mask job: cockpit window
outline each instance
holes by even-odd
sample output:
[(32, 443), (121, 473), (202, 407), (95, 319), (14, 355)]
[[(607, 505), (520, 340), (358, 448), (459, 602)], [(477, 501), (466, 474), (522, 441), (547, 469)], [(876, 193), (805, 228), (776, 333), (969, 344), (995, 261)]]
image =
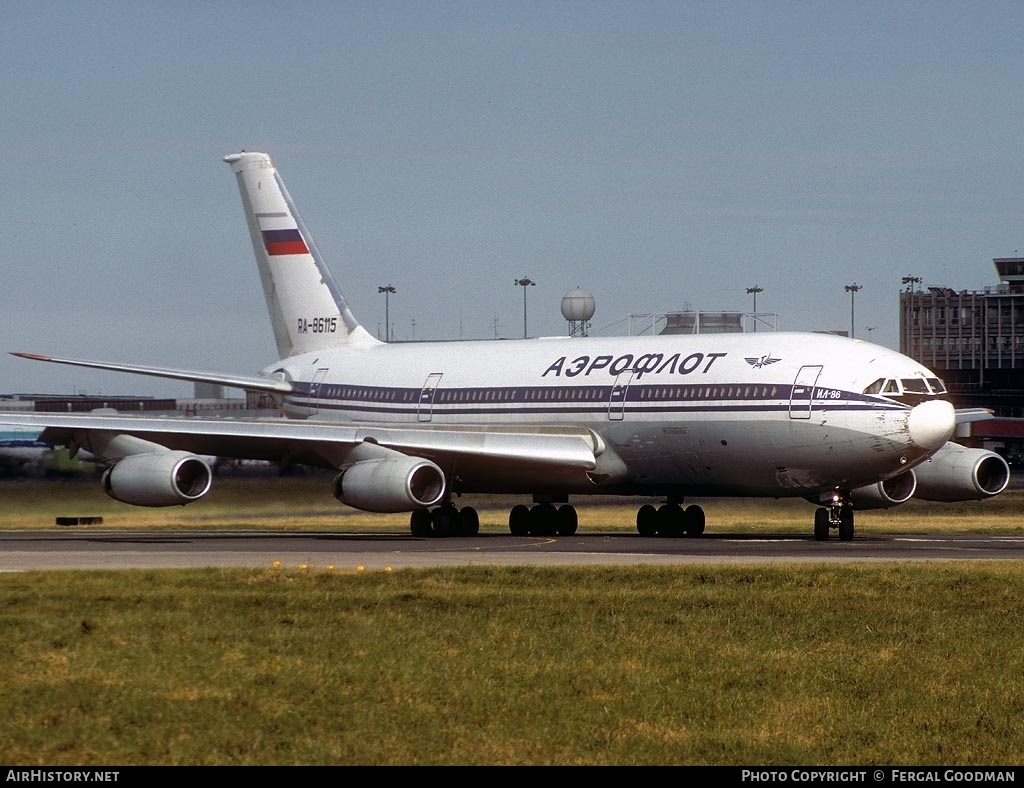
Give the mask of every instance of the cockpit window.
[(914, 377), (897, 379), (889, 378), (880, 378), (875, 380), (864, 389), (864, 394), (871, 395), (881, 395), (887, 399), (909, 405), (913, 405), (932, 398), (946, 399), (947, 390), (941, 379), (935, 377), (925, 378)]
[(885, 381), (883, 378), (879, 378), (866, 387), (863, 392), (865, 394), (877, 394), (881, 392), (883, 385)]

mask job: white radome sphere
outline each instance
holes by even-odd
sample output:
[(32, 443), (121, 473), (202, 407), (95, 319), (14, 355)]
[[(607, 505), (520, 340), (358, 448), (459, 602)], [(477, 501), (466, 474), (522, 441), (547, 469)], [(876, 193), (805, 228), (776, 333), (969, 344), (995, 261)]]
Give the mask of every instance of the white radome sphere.
[(564, 295), (561, 302), (561, 311), (563, 316), (567, 321), (578, 322), (590, 321), (595, 312), (595, 300), (590, 292), (577, 288)]

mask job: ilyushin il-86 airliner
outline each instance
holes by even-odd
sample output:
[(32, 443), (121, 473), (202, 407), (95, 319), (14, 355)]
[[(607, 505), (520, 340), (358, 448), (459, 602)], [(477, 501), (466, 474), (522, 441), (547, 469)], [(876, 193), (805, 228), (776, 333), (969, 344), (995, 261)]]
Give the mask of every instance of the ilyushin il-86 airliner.
[(280, 359), (253, 375), (224, 374), (16, 353), (26, 358), (268, 392), (279, 404), (281, 418), (219, 419), (37, 414), (2, 418), (43, 428), (42, 441), (89, 452), (106, 467), (101, 485), (116, 500), (140, 506), (170, 506), (196, 502), (210, 491), (213, 479), (206, 455), (333, 468), (333, 496), (348, 506), (371, 512), (408, 512), (413, 536), (477, 535), (480, 517), (473, 507), (455, 504), (463, 493), (524, 495), (508, 516), (509, 530), (516, 535), (568, 535), (577, 532), (578, 514), (570, 499), (595, 494), (650, 498), (636, 514), (636, 529), (644, 536), (696, 536), (705, 532), (705, 511), (688, 500), (705, 497), (803, 498), (814, 504), (813, 538), (853, 539), (855, 510), (895, 506), (913, 497), (941, 501), (982, 499), (1001, 493), (1009, 481), (1009, 466), (997, 453), (952, 443), (958, 416), (939, 377), (916, 361), (881, 346), (829, 334), (769, 332), (409, 343), (379, 342), (357, 320), (303, 222), (269, 155), (244, 151), (223, 158), (236, 175)]

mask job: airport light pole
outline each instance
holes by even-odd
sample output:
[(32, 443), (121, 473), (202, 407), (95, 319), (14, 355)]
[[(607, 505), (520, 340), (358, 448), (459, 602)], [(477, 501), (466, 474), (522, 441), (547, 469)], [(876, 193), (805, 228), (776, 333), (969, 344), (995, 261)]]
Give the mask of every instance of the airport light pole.
[(385, 340), (386, 342), (391, 340), (391, 335), (389, 317), (389, 295), (395, 293), (396, 289), (391, 284), (378, 287), (378, 293), (383, 293), (385, 296)]
[(523, 335), (524, 339), (528, 338), (527, 325), (527, 311), (526, 288), (530, 286), (535, 286), (536, 282), (528, 278), (524, 277), (513, 281), (514, 285), (523, 287)]
[(902, 277), (901, 282), (905, 287), (905, 292), (910, 293), (909, 305), (906, 309), (901, 309), (901, 318), (905, 328), (904, 334), (901, 338), (901, 351), (909, 355), (913, 355), (916, 351), (913, 347), (913, 313), (914, 313), (916, 286), (922, 283), (922, 277), (909, 275)]
[(757, 332), (757, 309), (756, 302), (758, 293), (763, 292), (763, 288), (756, 286), (746, 288), (746, 292), (753, 295), (753, 311), (752, 315), (753, 331)]
[(855, 326), (854, 319), (854, 305), (855, 295), (863, 286), (856, 284), (852, 284), (850, 285), (846, 285), (844, 289), (851, 294), (851, 322), (850, 337), (854, 338), (855, 334), (854, 327)]

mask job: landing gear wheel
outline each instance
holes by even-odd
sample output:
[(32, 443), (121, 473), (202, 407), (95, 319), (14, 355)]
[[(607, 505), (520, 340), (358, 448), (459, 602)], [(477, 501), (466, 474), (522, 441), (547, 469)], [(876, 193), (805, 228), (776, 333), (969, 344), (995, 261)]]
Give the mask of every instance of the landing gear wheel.
[(665, 504), (658, 508), (657, 513), (657, 531), (659, 535), (669, 537), (679, 537), (683, 535), (684, 531), (684, 513), (681, 507), (677, 504)]
[(453, 505), (443, 505), (436, 508), (430, 513), (433, 535), (439, 537), (447, 537), (457, 534), (458, 518), (458, 511)]
[(575, 534), (578, 528), (578, 516), (577, 512), (573, 506), (566, 504), (558, 508), (556, 514), (556, 534), (564, 536), (569, 536)]
[(638, 511), (636, 518), (636, 525), (638, 533), (642, 536), (655, 536), (657, 533), (657, 522), (658, 514), (656, 508), (649, 504), (644, 504)]
[(529, 534), (530, 530), (530, 509), (526, 505), (520, 504), (513, 507), (509, 515), (509, 523), (510, 533), (515, 536), (525, 536)]
[(852, 541), (854, 534), (854, 512), (852, 507), (847, 505), (842, 507), (840, 514), (839, 533), (839, 537), (840, 541)]
[(535, 505), (530, 512), (530, 534), (540, 536), (552, 536), (556, 534), (557, 526), (557, 511), (553, 505), (549, 503)]
[(422, 538), (428, 537), (432, 536), (431, 515), (428, 509), (417, 509), (412, 512), (410, 516), (410, 529), (412, 536)]
[(476, 510), (472, 507), (467, 506), (459, 510), (457, 519), (458, 535), (466, 537), (475, 536), (479, 533), (479, 516)]
[(817, 541), (826, 541), (829, 537), (829, 510), (823, 507), (821, 507), (815, 510), (814, 523), (814, 539)]
[(683, 529), (686, 534), (690, 536), (699, 536), (703, 534), (705, 529), (706, 521), (705, 513), (701, 507), (697, 505), (691, 505), (684, 510), (683, 515)]

